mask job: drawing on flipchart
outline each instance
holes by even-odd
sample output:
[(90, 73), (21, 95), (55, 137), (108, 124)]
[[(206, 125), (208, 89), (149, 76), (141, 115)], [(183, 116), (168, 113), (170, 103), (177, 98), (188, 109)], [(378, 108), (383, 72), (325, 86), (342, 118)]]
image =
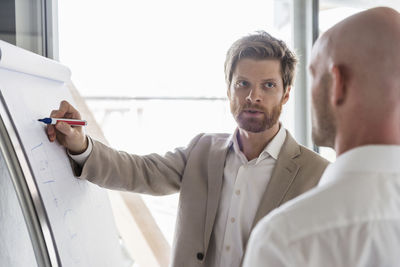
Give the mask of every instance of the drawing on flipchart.
[(60, 185), (57, 186), (57, 183), (68, 184), (73, 186), (74, 190), (84, 190), (84, 182), (78, 180), (70, 177), (69, 165), (65, 164), (65, 160), (59, 160), (56, 155), (52, 158), (49, 151), (51, 149), (46, 149), (46, 145), (54, 145), (41, 142), (31, 147), (30, 151), (30, 155), (34, 161), (35, 165), (36, 174), (35, 174), (37, 181), (40, 185), (41, 190), (39, 191), (45, 190), (49, 192), (55, 208), (61, 216), (63, 227), (61, 228), (66, 238), (68, 238), (71, 245), (65, 248), (70, 260), (75, 264), (80, 263), (81, 245), (79, 241), (79, 232), (76, 224), (77, 218), (76, 214), (69, 204), (68, 198), (58, 198), (56, 191)]
[(73, 261), (76, 264), (80, 262), (80, 257), (77, 255), (80, 255), (81, 251), (81, 245), (79, 242), (78, 236), (78, 232), (74, 223), (76, 215), (72, 209), (67, 209), (66, 211), (65, 209), (63, 216), (63, 220), (65, 225), (65, 229), (67, 229), (68, 236), (72, 245), (70, 247), (69, 245), (68, 253), (70, 257)]
[(57, 208), (59, 205), (59, 201), (52, 187), (52, 184), (56, 182), (56, 176), (54, 173), (51, 165), (49, 165), (49, 161), (43, 144), (42, 141), (40, 144), (36, 145), (30, 150), (36, 164), (35, 163), (34, 167), (37, 171), (36, 177), (38, 181), (37, 182), (42, 184), (47, 185), (48, 189), (50, 192), (54, 203)]
[(40, 142), (39, 144), (33, 146), (30, 150), (32, 156), (36, 164), (36, 170), (38, 170), (39, 174), (38, 178), (43, 184), (56, 182), (59, 179), (67, 179), (78, 187), (84, 187), (83, 183), (77, 179), (71, 179), (70, 175), (71, 171), (71, 167), (68, 161), (65, 160), (65, 158), (59, 159), (59, 155), (55, 153), (51, 154), (46, 146), (51, 145), (57, 145), (55, 144), (44, 144), (44, 142)]

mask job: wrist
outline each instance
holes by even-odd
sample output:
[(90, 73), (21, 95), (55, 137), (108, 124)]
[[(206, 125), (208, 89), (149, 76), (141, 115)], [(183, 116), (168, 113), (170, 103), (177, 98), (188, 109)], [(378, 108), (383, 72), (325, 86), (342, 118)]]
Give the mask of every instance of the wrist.
[(84, 153), (88, 148), (88, 139), (86, 135), (84, 137), (84, 141), (82, 145), (82, 146), (79, 147), (75, 149), (76, 148), (70, 149), (72, 148), (68, 148), (68, 152), (72, 155), (78, 155)]

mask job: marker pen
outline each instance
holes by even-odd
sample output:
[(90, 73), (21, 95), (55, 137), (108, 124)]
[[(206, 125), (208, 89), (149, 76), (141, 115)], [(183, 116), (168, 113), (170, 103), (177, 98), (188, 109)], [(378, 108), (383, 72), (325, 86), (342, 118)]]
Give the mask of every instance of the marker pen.
[(72, 119), (62, 118), (42, 118), (44, 119), (39, 119), (37, 120), (46, 124), (53, 124), (53, 125), (57, 123), (58, 122), (63, 122), (67, 123), (72, 126), (85, 126), (87, 125), (87, 121), (83, 120)]

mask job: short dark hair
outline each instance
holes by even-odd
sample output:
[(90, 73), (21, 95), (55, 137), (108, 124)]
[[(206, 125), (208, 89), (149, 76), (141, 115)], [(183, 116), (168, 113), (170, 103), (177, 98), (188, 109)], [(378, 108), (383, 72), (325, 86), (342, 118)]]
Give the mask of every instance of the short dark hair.
[(256, 33), (245, 36), (233, 43), (227, 53), (225, 63), (225, 78), (229, 89), (232, 81), (232, 76), (238, 62), (240, 60), (244, 58), (260, 59), (276, 59), (280, 60), (281, 66), (281, 73), (283, 82), (284, 90), (293, 84), (295, 73), (296, 65), (298, 61), (295, 53), (291, 51), (283, 41), (275, 38), (266, 32), (264, 31), (257, 31)]

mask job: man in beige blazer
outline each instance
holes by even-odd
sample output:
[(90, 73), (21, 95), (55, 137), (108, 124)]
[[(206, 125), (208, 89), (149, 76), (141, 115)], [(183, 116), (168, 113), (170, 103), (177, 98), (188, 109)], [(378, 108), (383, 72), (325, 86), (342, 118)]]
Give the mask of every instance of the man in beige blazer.
[[(139, 156), (115, 150), (85, 135), (81, 129), (60, 122), (54, 126), (49, 125), (47, 131), (50, 141), (57, 140), (66, 147), (70, 156), (74, 161), (74, 171), (77, 177), (88, 180), (103, 187), (155, 195), (162, 195), (180, 192), (179, 208), (173, 247), (171, 266), (178, 267), (206, 266), (213, 267), (238, 267), (242, 259), (250, 232), (258, 221), (276, 207), (312, 188), (317, 184), (328, 162), (315, 153), (298, 144), (278, 121), (282, 106), (288, 101), (295, 70), (296, 58), (283, 42), (264, 32), (258, 32), (237, 40), (228, 51), (225, 66), (225, 74), (231, 111), (239, 127), (233, 134), (198, 134), (186, 148), (179, 148), (162, 156), (155, 154)], [(52, 112), (51, 117), (61, 117), (80, 118), (80, 114), (68, 102), (62, 101), (59, 109)]]

